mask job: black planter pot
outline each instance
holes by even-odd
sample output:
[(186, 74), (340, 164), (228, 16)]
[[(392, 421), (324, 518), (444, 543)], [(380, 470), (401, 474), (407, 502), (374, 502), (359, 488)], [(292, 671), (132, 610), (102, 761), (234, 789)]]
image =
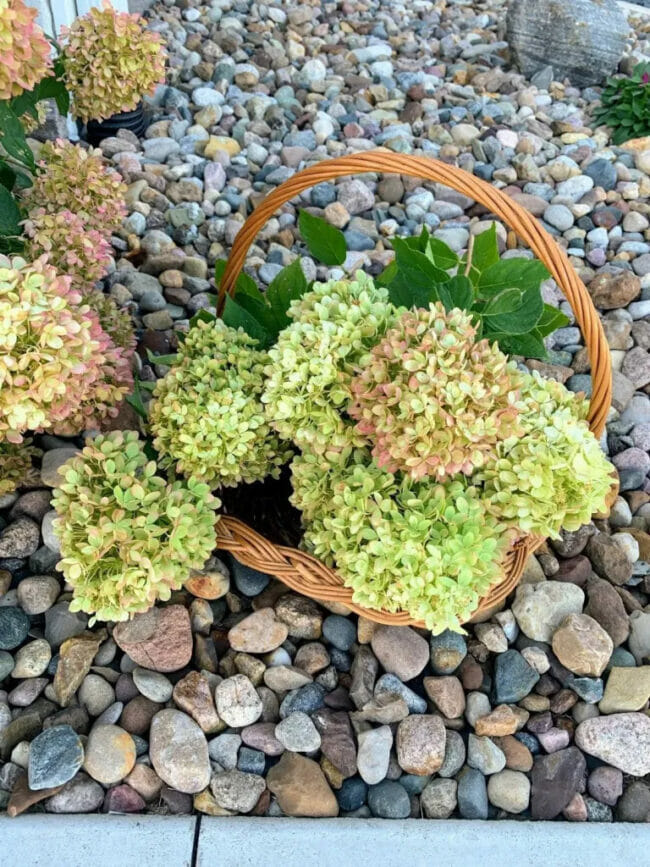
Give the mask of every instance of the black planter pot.
[(85, 130), (80, 129), (80, 134), (89, 144), (96, 146), (106, 138), (114, 136), (120, 128), (129, 130), (139, 137), (144, 134), (145, 128), (144, 106), (141, 102), (138, 107), (133, 111), (116, 114), (105, 120), (101, 121), (89, 120), (86, 125)]

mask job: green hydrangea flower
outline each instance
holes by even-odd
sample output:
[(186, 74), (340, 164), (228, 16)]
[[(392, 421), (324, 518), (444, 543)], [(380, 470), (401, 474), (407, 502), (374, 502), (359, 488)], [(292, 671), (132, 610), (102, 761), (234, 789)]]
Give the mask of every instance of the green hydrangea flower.
[(287, 315), (294, 321), (281, 332), (276, 344), (269, 352), (270, 363), (266, 367), (266, 381), (262, 398), (270, 422), (283, 438), (292, 440), (299, 448), (334, 457), (337, 453), (349, 454), (352, 448), (365, 445), (367, 439), (355, 430), (346, 412), (351, 396), (351, 382), (358, 369), (365, 366), (371, 350), (395, 319), (398, 310), (389, 302), (387, 290), (375, 286), (371, 278), (358, 271), (354, 280), (336, 280), (314, 285), (313, 289), (291, 305)]
[(420, 482), (379, 469), (366, 449), (352, 451), (349, 460), (331, 464), (310, 453), (294, 458), (292, 464), (293, 504), (302, 511), (305, 525), (304, 544), (310, 552), (338, 570), (346, 586), (353, 588), (353, 601), (368, 608), (408, 612), (411, 617), (423, 621), (435, 634), (449, 628), (459, 632), (490, 586), (501, 577), (500, 561), (513, 538), (512, 532), (488, 512), (480, 490), (461, 477), (443, 484), (427, 479)]
[(241, 330), (234, 330), (219, 320), (212, 323), (198, 322), (179, 349), (179, 361), (156, 386), (150, 412), (150, 423), (155, 447), (160, 454), (162, 466), (173, 467), (179, 473), (192, 476), (214, 487), (259, 481), (269, 475), (277, 478), (292, 452), (278, 437), (268, 423), (261, 400), (264, 367), (268, 360), (267, 354), (255, 348), (256, 342)]
[(585, 421), (589, 404), (556, 381), (542, 378), (536, 371), (525, 377), (521, 395), (519, 420), (523, 430), (523, 436), (509, 438), (498, 443), (496, 459), (488, 463), (475, 477), (475, 481), (483, 484), (491, 512), (525, 533), (533, 533), (546, 537), (557, 538), (561, 529), (574, 530), (589, 522), (593, 514), (606, 510), (606, 498), (611, 486), (611, 466)]
[(220, 505), (207, 486), (195, 479), (168, 482), (157, 474), (158, 466), (148, 459), (136, 432), (111, 432), (88, 443), (81, 454), (67, 462), (63, 471), (64, 482), (54, 492), (53, 504), (58, 514), (54, 527), (60, 541), (62, 559), (57, 566), (74, 590), (70, 609), (94, 615), (91, 624), (96, 620), (122, 621), (149, 608), (158, 600), (169, 600), (172, 591), (180, 588), (188, 578), (191, 569), (201, 569), (216, 546), (215, 511)]

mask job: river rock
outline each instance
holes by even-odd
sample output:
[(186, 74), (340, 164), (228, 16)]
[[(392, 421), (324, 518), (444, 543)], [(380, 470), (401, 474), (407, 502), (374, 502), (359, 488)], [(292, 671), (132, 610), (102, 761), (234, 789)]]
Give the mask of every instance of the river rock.
[(136, 747), (131, 735), (118, 725), (103, 725), (93, 727), (87, 742), (84, 764), (84, 770), (94, 779), (106, 786), (112, 785), (121, 781), (130, 773), (134, 766), (136, 758)]
[(288, 628), (286, 624), (276, 618), (273, 608), (263, 608), (249, 615), (229, 630), (228, 639), (232, 648), (237, 651), (249, 653), (267, 653), (279, 647), (286, 639), (288, 635)]
[(78, 735), (69, 725), (51, 726), (41, 733), (31, 742), (29, 750), (28, 778), (30, 790), (47, 789), (67, 783), (76, 775), (84, 760), (84, 748)]
[(633, 776), (643, 776), (650, 773), (650, 717), (641, 713), (620, 713), (588, 719), (579, 724), (575, 733), (575, 743), (583, 751)]
[(236, 728), (248, 726), (256, 722), (262, 714), (263, 704), (252, 683), (247, 677), (241, 674), (237, 674), (222, 681), (216, 688), (216, 698), (217, 712), (227, 725)]
[(372, 650), (386, 672), (394, 674), (404, 682), (410, 680), (420, 674), (429, 660), (429, 647), (426, 640), (409, 627), (400, 627), (380, 626), (374, 631), (371, 641)]
[(494, 806), (509, 813), (516, 814), (521, 813), (529, 807), (531, 784), (525, 773), (508, 769), (504, 769), (490, 776), (487, 786), (488, 799)]
[(199, 726), (186, 714), (174, 709), (163, 709), (156, 714), (152, 720), (150, 734), (150, 755), (153, 766), (159, 777), (170, 787), (186, 794), (198, 793), (207, 787), (210, 781), (211, 771), (207, 741)]
[(438, 716), (421, 714), (410, 716), (400, 723), (397, 730), (396, 743), (397, 757), (400, 767), (408, 773), (418, 775), (429, 775), (438, 771), (444, 761), (446, 732), (442, 719)]
[(180, 605), (170, 605), (164, 608), (155, 607), (144, 613), (136, 615), (132, 620), (118, 623), (115, 627), (113, 637), (120, 648), (139, 666), (161, 672), (175, 671), (187, 665), (191, 658), (193, 646), (190, 619), (187, 609)]
[(75, 636), (64, 641), (60, 648), (58, 662), (53, 684), (53, 689), (57, 700), (62, 707), (66, 707), (72, 700), (75, 693), (88, 673), (100, 645), (106, 636), (105, 631), (99, 634), (85, 633)]
[(239, 813), (248, 813), (253, 810), (266, 787), (265, 780), (257, 774), (246, 773), (235, 769), (214, 775), (210, 783), (210, 788), (218, 805), (227, 810)]
[(582, 676), (599, 677), (605, 669), (613, 650), (613, 643), (607, 632), (592, 618), (585, 614), (572, 614), (565, 618), (559, 628), (554, 632), (552, 642), (553, 650), (561, 663), (573, 673)]
[(296, 753), (285, 752), (278, 763), (268, 772), (267, 785), (270, 791), (275, 795), (282, 810), (287, 816), (320, 817), (337, 817), (339, 810), (338, 803), (319, 765), (314, 761)]
[(650, 698), (650, 665), (638, 667), (612, 667), (609, 673), (604, 694), (599, 704), (600, 712), (606, 714), (642, 710)]
[(549, 581), (532, 584), (522, 584), (517, 588), (515, 600), (512, 605), (512, 610), (519, 625), (526, 636), (534, 640), (550, 643), (554, 632), (568, 615), (581, 613), (585, 599), (583, 591), (575, 584)]
[(586, 762), (581, 752), (573, 746), (546, 756), (536, 758), (532, 769), (531, 812), (533, 818), (547, 820), (555, 818), (570, 802), (582, 784), (586, 768)]

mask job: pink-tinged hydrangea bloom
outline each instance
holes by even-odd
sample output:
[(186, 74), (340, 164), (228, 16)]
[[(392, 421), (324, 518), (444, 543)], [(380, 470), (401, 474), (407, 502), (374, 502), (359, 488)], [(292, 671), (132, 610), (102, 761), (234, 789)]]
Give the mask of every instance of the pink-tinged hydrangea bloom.
[(82, 218), (68, 209), (52, 215), (40, 209), (33, 212), (31, 218), (25, 222), (25, 231), (28, 238), (26, 249), (28, 257), (33, 260), (44, 254), (59, 274), (70, 277), (72, 289), (84, 293), (89, 291), (98, 280), (105, 276), (112, 257), (112, 250), (108, 241), (97, 230), (85, 228)]
[(127, 188), (119, 174), (108, 167), (99, 149), (87, 149), (68, 141), (59, 140), (43, 144), (34, 183), (23, 195), (23, 200), (32, 215), (34, 210), (41, 209), (50, 214), (71, 211), (81, 218), (86, 227), (98, 231), (107, 239), (119, 228), (127, 212), (124, 200)]
[(76, 19), (70, 27), (61, 29), (66, 84), (72, 95), (72, 112), (83, 121), (106, 119), (114, 114), (134, 110), (144, 96), (154, 93), (156, 84), (163, 82), (166, 55), (159, 35), (144, 28), (146, 23), (141, 15), (116, 12), (106, 1), (102, 8), (91, 8), (88, 13)]
[(405, 312), (372, 350), (366, 363), (351, 384), (352, 398), (348, 412), (357, 422), (357, 431), (375, 444), (372, 453), (379, 466), (391, 472), (402, 470), (417, 480), (429, 475), (443, 481), (459, 472), (469, 475), (495, 453), (497, 441), (517, 432), (517, 405), (521, 376), (500, 350), (486, 340), (475, 342), (476, 330), (467, 314), (457, 309), (447, 313), (440, 303), (427, 309)]
[(25, 431), (51, 430), (55, 432), (70, 432), (69, 418), (85, 418), (87, 401), (97, 401), (97, 407), (92, 420), (97, 421), (128, 393), (128, 386), (119, 382), (120, 377), (127, 379), (121, 363), (113, 354), (114, 347), (101, 328), (97, 317), (70, 286), (70, 278), (59, 275), (43, 256), (30, 263), (19, 257), (8, 258), (0, 255), (0, 438), (19, 444)]
[(26, 6), (23, 0), (0, 0), (0, 100), (7, 100), (17, 96), (22, 92), (32, 90), (38, 82), (49, 74), (51, 67), (50, 47), (41, 29), (35, 22), (38, 10)]

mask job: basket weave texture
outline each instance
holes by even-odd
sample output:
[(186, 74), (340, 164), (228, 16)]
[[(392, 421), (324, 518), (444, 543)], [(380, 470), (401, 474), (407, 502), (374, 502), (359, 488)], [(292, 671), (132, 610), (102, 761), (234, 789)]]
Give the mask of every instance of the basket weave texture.
[[(508, 225), (546, 266), (569, 302), (585, 340), (591, 368), (592, 393), (588, 417), (590, 428), (597, 437), (602, 433), (611, 400), (612, 381), (609, 349), (600, 320), (585, 286), (576, 274), (563, 250), (530, 213), (500, 190), (460, 169), (426, 157), (399, 154), (379, 149), (323, 161), (297, 173), (270, 193), (248, 218), (236, 236), (220, 286), (219, 305), (223, 304), (226, 294), (232, 294), (249, 248), (264, 224), (280, 207), (302, 192), (319, 183), (345, 176), (368, 173), (397, 173), (439, 183), (455, 190), (475, 200)], [(424, 627), (424, 623), (411, 619), (406, 612), (393, 613), (365, 608), (352, 602), (352, 590), (346, 587), (337, 572), (306, 552), (274, 544), (236, 518), (224, 515), (217, 524), (218, 547), (229, 551), (243, 564), (276, 577), (298, 593), (319, 600), (343, 604), (353, 611), (375, 622), (388, 625)], [(545, 541), (540, 536), (526, 535), (517, 540), (502, 561), (502, 577), (481, 600), (471, 620), (479, 619), (504, 601), (520, 580), (527, 558)]]

